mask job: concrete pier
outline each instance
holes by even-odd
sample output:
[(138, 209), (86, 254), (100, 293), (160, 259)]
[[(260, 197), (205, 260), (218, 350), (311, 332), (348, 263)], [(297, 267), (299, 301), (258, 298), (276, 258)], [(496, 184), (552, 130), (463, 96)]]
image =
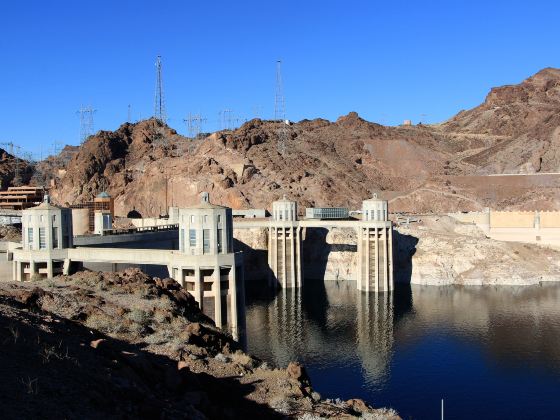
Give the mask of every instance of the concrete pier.
[(297, 203), (293, 201), (288, 200), (284, 197), (283, 199), (273, 202), (272, 220), (269, 223), (269, 236), (268, 259), (270, 270), (269, 284), (273, 287), (292, 288), (297, 288), (302, 287), (303, 283), (302, 271), (302, 247), (301, 228), (297, 220)]

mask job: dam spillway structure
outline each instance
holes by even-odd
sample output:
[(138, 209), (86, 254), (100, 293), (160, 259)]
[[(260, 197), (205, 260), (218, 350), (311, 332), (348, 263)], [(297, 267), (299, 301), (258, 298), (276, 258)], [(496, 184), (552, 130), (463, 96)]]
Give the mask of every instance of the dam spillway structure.
[(269, 283), (272, 287), (293, 288), (300, 288), (303, 284), (302, 255), (302, 242), (301, 227), (298, 222), (297, 203), (288, 199), (284, 196), (281, 200), (274, 201), (272, 204), (272, 216), (269, 225), (268, 263), (270, 268)]
[(362, 219), (358, 224), (357, 231), (358, 253), (357, 288), (362, 291), (379, 293), (392, 291), (394, 284), (393, 273), (392, 222), (388, 220), (388, 201), (380, 199), (376, 193), (372, 198), (362, 202)]

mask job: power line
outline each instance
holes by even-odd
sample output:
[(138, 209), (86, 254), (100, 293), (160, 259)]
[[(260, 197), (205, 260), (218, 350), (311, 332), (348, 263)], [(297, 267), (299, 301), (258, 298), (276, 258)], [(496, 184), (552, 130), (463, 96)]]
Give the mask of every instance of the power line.
[(163, 90), (162, 69), (162, 65), (161, 56), (157, 56), (156, 63), (155, 62), (156, 70), (156, 85), (155, 94), (154, 113), (154, 117), (161, 122), (165, 124), (167, 123), (167, 117), (165, 105), (164, 94)]

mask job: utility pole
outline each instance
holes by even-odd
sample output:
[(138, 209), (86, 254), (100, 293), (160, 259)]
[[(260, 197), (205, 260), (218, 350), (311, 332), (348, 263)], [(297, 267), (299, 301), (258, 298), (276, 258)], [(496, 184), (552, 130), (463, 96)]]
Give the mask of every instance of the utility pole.
[(94, 134), (94, 114), (97, 110), (93, 109), (90, 105), (86, 106), (81, 105), (79, 110), (77, 112), (79, 116), (80, 120), (80, 144), (82, 144), (86, 141), (88, 137)]
[(276, 63), (276, 80), (275, 103), (274, 119), (281, 124), (277, 132), (278, 138), (278, 142), (277, 147), (280, 154), (284, 156), (286, 149), (286, 145), (289, 136), (288, 131), (288, 126), (286, 118), (285, 101), (283, 88), (282, 69), (282, 63), (280, 59)]
[(127, 115), (127, 121), (128, 123), (132, 123), (131, 108), (131, 104), (128, 104)]
[(161, 122), (165, 124), (167, 123), (167, 117), (165, 105), (164, 94), (163, 90), (162, 69), (162, 65), (161, 56), (157, 56), (156, 63), (155, 62), (156, 70), (156, 85), (155, 94), (154, 113), (154, 117)]

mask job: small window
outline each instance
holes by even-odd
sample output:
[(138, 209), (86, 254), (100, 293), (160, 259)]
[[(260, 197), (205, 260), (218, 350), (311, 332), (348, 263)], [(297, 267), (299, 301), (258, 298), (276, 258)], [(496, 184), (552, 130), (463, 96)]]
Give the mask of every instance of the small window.
[(196, 247), (196, 230), (194, 229), (190, 229), (189, 232), (189, 246), (192, 247)]
[[(39, 230), (39, 249), (46, 249), (46, 234), (45, 229), (44, 227), (40, 227)], [(42, 215), (41, 217), (43, 217)]]
[(204, 223), (207, 223), (208, 221), (208, 215), (204, 215)]
[(196, 216), (192, 215), (190, 217), (190, 223), (193, 224), (195, 223), (195, 217)]
[(206, 254), (210, 253), (210, 230), (208, 229), (203, 229), (203, 253)]
[(53, 248), (58, 248), (58, 227), (52, 227), (52, 234)]
[(33, 248), (33, 228), (28, 228), (27, 233), (28, 234), (27, 237), (28, 247), (31, 251)]
[(57, 222), (56, 221), (56, 215), (53, 215), (52, 218), (53, 223)]
[(40, 218), (40, 222), (44, 222), (44, 215), (41, 215)]
[(217, 222), (220, 223), (221, 221), (221, 216), (219, 213), (217, 216)]
[(279, 215), (279, 220), (283, 220), (283, 214), (280, 210)]
[(217, 229), (217, 252), (220, 253), (222, 252), (222, 240), (223, 230), (221, 229)]

